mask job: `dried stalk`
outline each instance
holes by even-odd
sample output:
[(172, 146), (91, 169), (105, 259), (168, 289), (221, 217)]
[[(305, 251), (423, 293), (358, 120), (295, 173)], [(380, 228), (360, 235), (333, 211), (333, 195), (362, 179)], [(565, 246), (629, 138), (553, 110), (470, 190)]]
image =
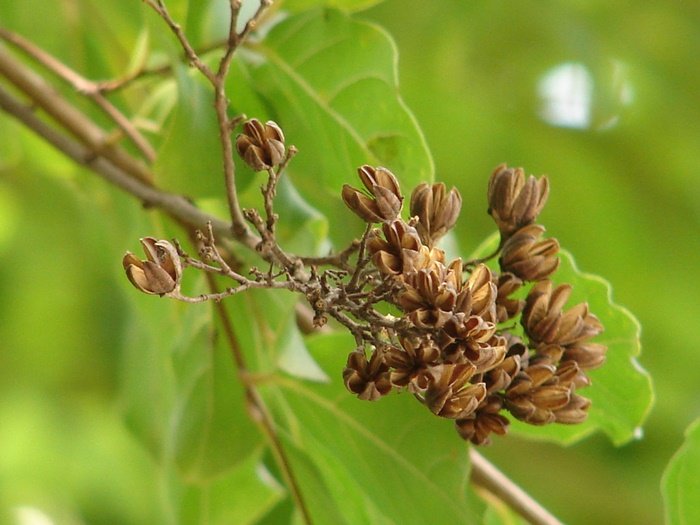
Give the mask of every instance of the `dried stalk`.
[(0, 76), (3, 76), (36, 105), (45, 111), (52, 119), (69, 132), (88, 148), (91, 156), (103, 157), (109, 160), (111, 164), (143, 182), (150, 185), (154, 181), (147, 167), (141, 162), (137, 160), (121, 147), (112, 143), (112, 138), (60, 95), (51, 85), (12, 56), (4, 47), (0, 47)]
[(85, 78), (42, 49), (18, 35), (0, 27), (0, 37), (11, 43), (26, 54), (68, 83), (78, 92), (87, 96), (97, 104), (121, 129), (142, 154), (149, 164), (155, 161), (156, 152), (126, 116), (113, 105), (102, 95), (98, 84)]
[(500, 471), (491, 463), (473, 448), (470, 448), (471, 472), (471, 479), (473, 483), (487, 490), (509, 506), (513, 510), (533, 525), (563, 525), (561, 522)]

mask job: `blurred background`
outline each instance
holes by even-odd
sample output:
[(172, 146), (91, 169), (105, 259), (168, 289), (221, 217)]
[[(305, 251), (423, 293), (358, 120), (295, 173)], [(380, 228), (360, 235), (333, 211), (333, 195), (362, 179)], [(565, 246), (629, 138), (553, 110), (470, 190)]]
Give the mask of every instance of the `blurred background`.
[(552, 190), (541, 220), (566, 249), (572, 251), (581, 269), (604, 276), (613, 284), (615, 301), (631, 310), (642, 322), (642, 363), (654, 379), (657, 399), (641, 440), (616, 448), (599, 435), (568, 448), (503, 438), (483, 452), (566, 523), (660, 523), (664, 519), (658, 485), (665, 464), (682, 441), (684, 428), (700, 414), (700, 353), (697, 341), (700, 255), (700, 115), (700, 7), (699, 3), (575, 1), (547, 2), (387, 0), (365, 14), (392, 33), (401, 52), (399, 66), (402, 94), (423, 128), (436, 163), (437, 178), (460, 188), (465, 202), (458, 226), (461, 248), (475, 245), (492, 229), (484, 208), (485, 181), (492, 168), (504, 161), (536, 175), (549, 174)]
[[(696, 163), (700, 154), (700, 4), (693, 2), (605, 2), (601, 0), (546, 2), (388, 0), (360, 14), (386, 28), (398, 42), (401, 92), (423, 129), (437, 166), (437, 179), (459, 187), (465, 202), (457, 231), (461, 247), (468, 250), (494, 230), (485, 212), (486, 179), (494, 167), (502, 162), (524, 167), (528, 173), (550, 175), (552, 192), (541, 222), (576, 258), (582, 270), (602, 275), (613, 284), (615, 301), (631, 310), (642, 322), (643, 351), (640, 362), (654, 377), (657, 399), (641, 439), (618, 448), (596, 434), (568, 448), (510, 437), (496, 440), (484, 453), (556, 515), (568, 524), (657, 524), (664, 519), (659, 483), (665, 464), (682, 442), (684, 428), (700, 414), (699, 350), (695, 339), (699, 314), (700, 186)], [(14, 503), (19, 493), (38, 508), (64, 513), (62, 523), (78, 523), (70, 508), (78, 509), (86, 523), (144, 523), (158, 497), (148, 457), (120, 423), (119, 406), (114, 402), (119, 378), (117, 338), (129, 321), (124, 297), (129, 292), (119, 264), (125, 246), (135, 250), (137, 204), (95, 181), (72, 177), (75, 168), (0, 114), (0, 509)], [(71, 48), (42, 17), (32, 29), (31, 5), (46, 10), (45, 3), (30, 1), (20, 9), (0, 8), (12, 23), (95, 79), (114, 73), (101, 70), (89, 42)], [(140, 15), (141, 1), (126, 6), (104, 37), (120, 42), (120, 23)], [(94, 2), (63, 1), (60, 8), (101, 16)], [(41, 523), (37, 508), (20, 509), (26, 524)]]

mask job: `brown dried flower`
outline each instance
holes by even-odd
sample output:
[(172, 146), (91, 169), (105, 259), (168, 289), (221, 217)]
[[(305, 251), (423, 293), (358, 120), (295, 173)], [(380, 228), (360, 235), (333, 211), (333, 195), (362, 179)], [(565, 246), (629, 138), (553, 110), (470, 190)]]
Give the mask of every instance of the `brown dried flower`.
[(500, 363), (506, 354), (505, 339), (495, 336), (496, 324), (483, 320), (480, 316), (474, 315), (469, 316), (460, 312), (451, 317), (442, 330), (439, 344), (445, 360), (452, 363), (462, 363), (467, 362), (473, 364), (479, 373), (487, 371)]
[(497, 321), (500, 323), (504, 322), (517, 316), (522, 310), (525, 304), (523, 300), (513, 298), (510, 296), (522, 286), (523, 281), (510, 272), (504, 272), (497, 276), (497, 292), (496, 303)]
[(135, 287), (144, 293), (163, 296), (178, 290), (180, 285), (182, 270), (180, 259), (174, 246), (166, 240), (159, 241), (152, 237), (139, 239), (148, 260), (142, 260), (130, 252), (126, 252), (122, 262), (128, 278)]
[(457, 260), (452, 263), (449, 268), (445, 268), (443, 264), (437, 261), (430, 267), (421, 269), (408, 274), (404, 279), (405, 287), (398, 297), (399, 305), (403, 311), (407, 312), (412, 323), (419, 328), (438, 328), (444, 325), (450, 318), (455, 307), (458, 293), (461, 287), (461, 261)]
[(560, 261), (557, 255), (559, 248), (559, 242), (554, 238), (538, 240), (546, 229), (539, 224), (532, 224), (522, 228), (515, 233), (504, 243), (502, 253), (499, 262), (502, 271), (511, 273), (525, 281), (538, 281), (546, 278), (553, 274), (559, 266)]
[(576, 424), (581, 423), (586, 420), (588, 408), (590, 407), (591, 401), (586, 398), (576, 394), (572, 394), (568, 403), (564, 406), (554, 411), (555, 419), (556, 423), (569, 424)]
[(471, 442), (476, 445), (487, 445), (491, 444), (490, 434), (505, 435), (509, 426), (509, 420), (499, 413), (503, 407), (503, 400), (501, 396), (495, 395), (488, 395), (477, 408), (469, 417), (455, 420), (455, 424), (457, 431), (463, 439)]
[(538, 179), (531, 175), (526, 179), (522, 168), (509, 168), (504, 164), (497, 167), (492, 174), (489, 182), (488, 191), (489, 213), (495, 221), (503, 239), (507, 238), (521, 228), (534, 222), (546, 202), (549, 192), (549, 181), (545, 175)]
[(237, 136), (235, 144), (237, 151), (243, 160), (255, 171), (263, 171), (278, 165), (283, 161), (285, 154), (284, 135), (280, 127), (273, 120), (263, 124), (257, 119), (251, 119), (243, 124), (243, 132)]
[(444, 252), (436, 248), (430, 249), (422, 244), (415, 228), (400, 220), (385, 222), (382, 226), (383, 238), (378, 235), (369, 240), (367, 247), (375, 266), (385, 275), (405, 275), (417, 270), (430, 267), (433, 263), (444, 262)]
[(570, 401), (572, 388), (570, 384), (560, 384), (556, 375), (557, 370), (554, 366), (545, 364), (534, 364), (518, 373), (507, 389), (505, 395), (506, 405), (511, 414), (517, 418), (534, 425), (544, 425), (554, 422), (556, 418), (554, 411), (565, 408)]
[(607, 348), (604, 344), (581, 341), (567, 346), (562, 355), (562, 359), (575, 361), (582, 370), (591, 370), (600, 367), (605, 361)]
[(388, 169), (381, 167), (374, 168), (368, 165), (364, 165), (358, 169), (359, 176), (370, 195), (348, 185), (344, 185), (342, 191), (342, 197), (347, 207), (367, 223), (376, 223), (395, 220), (401, 212), (403, 199), (397, 179)]
[(392, 368), (390, 378), (393, 385), (397, 387), (407, 387), (408, 392), (415, 393), (425, 391), (428, 385), (431, 367), (437, 364), (440, 357), (440, 351), (430, 338), (415, 338), (399, 337), (401, 348), (391, 347), (387, 349), (384, 360), (388, 366)]
[(531, 341), (537, 344), (546, 343), (553, 343), (564, 346), (590, 339), (602, 332), (603, 326), (595, 315), (591, 314), (586, 303), (580, 303), (564, 313), (562, 309), (570, 296), (572, 287), (565, 283), (554, 288), (551, 280), (537, 282), (528, 295), (521, 319), (521, 323)]
[(462, 199), (458, 190), (453, 187), (448, 193), (444, 183), (429, 185), (425, 181), (416, 187), (411, 195), (410, 212), (412, 217), (418, 217), (416, 228), (424, 244), (431, 247), (454, 226), (461, 210)]
[(369, 361), (361, 348), (349, 353), (347, 365), (343, 372), (343, 377), (346, 388), (357, 395), (359, 399), (374, 401), (385, 395), (390, 391), (392, 387), (389, 375), (389, 367), (384, 363), (380, 354), (376, 349), (372, 351)]
[[(464, 288), (469, 290), (469, 300), (459, 304), (459, 310), (463, 312), (469, 312), (474, 315), (478, 315), (486, 321), (495, 323), (496, 319), (496, 300), (498, 293), (496, 285), (494, 284), (491, 270), (485, 264), (479, 264), (474, 270), (465, 284)], [(467, 311), (467, 304), (470, 306)]]
[(486, 389), (483, 383), (473, 384), (469, 382), (476, 369), (472, 364), (440, 364), (431, 368), (431, 380), (425, 392), (424, 400), (427, 407), (435, 414), (441, 417), (453, 419), (460, 419), (468, 417), (476, 408), (486, 395)]

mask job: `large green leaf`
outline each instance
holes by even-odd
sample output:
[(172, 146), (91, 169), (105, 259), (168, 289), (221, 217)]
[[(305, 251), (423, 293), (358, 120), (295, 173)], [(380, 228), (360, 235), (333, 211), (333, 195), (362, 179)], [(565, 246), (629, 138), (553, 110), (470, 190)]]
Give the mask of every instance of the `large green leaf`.
[(211, 483), (199, 484), (191, 484), (181, 488), (179, 523), (206, 523), (210, 525), (254, 525), (285, 497), (285, 489), (274, 478), (261, 462), (260, 454), (253, 454), (245, 461)]
[(212, 107), (213, 95), (211, 88), (197, 71), (188, 70), (185, 66), (176, 65), (174, 70), (178, 91), (177, 102), (173, 113), (164, 131), (164, 141), (158, 152), (157, 160), (154, 169), (159, 183), (174, 191), (185, 194), (190, 198), (223, 194), (223, 167), (216, 115)]
[(224, 336), (215, 329), (211, 304), (189, 306), (162, 301), (153, 301), (154, 306), (139, 304), (139, 317), (131, 337), (127, 342), (124, 383), (127, 400), (127, 418), (133, 430), (150, 449), (156, 460), (164, 464), (174, 463), (182, 477), (188, 481), (202, 483), (214, 478), (246, 458), (260, 443), (260, 434), (245, 410), (243, 385), (237, 375)]
[[(469, 490), (469, 467), (467, 445), (458, 437), (449, 421), (439, 420), (409, 395), (392, 394), (375, 403), (361, 401), (347, 392), (340, 377), (348, 354), (356, 344), (348, 333), (315, 336), (308, 343), (311, 352), (332, 380), (326, 383), (311, 383), (281, 378), (261, 385), (263, 394), (275, 417), (279, 432), (288, 448), (294, 451), (292, 462), (294, 469), (299, 468), (298, 479), (314, 517), (327, 516), (329, 502), (343, 518), (333, 523), (366, 524), (398, 523), (405, 524), (440, 523), (476, 523), (473, 495)], [(319, 495), (319, 483), (324, 488)]]
[(227, 299), (226, 303), (239, 344), (246, 359), (248, 368), (259, 374), (268, 375), (283, 371), (293, 377), (323, 382), (327, 380), (326, 376), (309, 354), (307, 348), (296, 324), (296, 311), (297, 297), (290, 293), (279, 290), (259, 290), (250, 290)]
[[(383, 165), (395, 172), (407, 192), (420, 181), (433, 179), (433, 165), (423, 137), (413, 117), (399, 96), (396, 68), (397, 54), (392, 40), (384, 31), (373, 25), (355, 20), (343, 12), (332, 10), (315, 10), (293, 16), (274, 27), (257, 49), (263, 59), (258, 66), (252, 58), (250, 76), (255, 88), (266, 101), (274, 117), (284, 129), (288, 142), (297, 146), (300, 151), (290, 166), (294, 183), (313, 206), (329, 216), (338, 216), (339, 195), (343, 183), (357, 183), (356, 168), (363, 164)], [(362, 231), (359, 222), (357, 232), (347, 227), (340, 218), (331, 225), (334, 240), (345, 240)]]
[(666, 521), (667, 525), (688, 525), (700, 523), (700, 507), (698, 503), (700, 499), (700, 452), (700, 419), (697, 419), (685, 432), (685, 442), (672, 458), (667, 467), (662, 480), (661, 487), (665, 505)]
[(175, 462), (185, 478), (189, 480), (211, 479), (243, 460), (258, 446), (260, 439), (258, 430), (251, 420), (246, 410), (244, 387), (240, 378), (236, 373), (228, 344), (223, 332), (214, 329), (212, 305), (196, 305), (187, 309), (182, 321), (182, 333), (173, 350), (173, 368), (178, 380), (176, 404), (173, 421), (173, 449)]
[(281, 3), (284, 9), (294, 13), (305, 11), (317, 7), (332, 7), (342, 9), (350, 12), (363, 10), (368, 8), (383, 1), (384, 0), (286, 0)]
[[(566, 250), (560, 250), (561, 265), (551, 279), (556, 283), (570, 283), (574, 289), (568, 306), (587, 301), (591, 310), (601, 321), (606, 330), (594, 340), (608, 346), (607, 361), (601, 368), (588, 372), (593, 384), (581, 390), (580, 394), (592, 400), (588, 419), (583, 423), (575, 425), (562, 425), (556, 424), (540, 427), (526, 424), (516, 420), (511, 427), (513, 431), (535, 437), (569, 444), (597, 430), (602, 430), (617, 446), (642, 435), (642, 426), (653, 404), (653, 392), (650, 376), (636, 360), (641, 351), (639, 323), (632, 313), (612, 300), (612, 288), (609, 282), (598, 276), (582, 272), (576, 267), (573, 257)], [(497, 244), (498, 235), (488, 238), (475, 253), (476, 258), (491, 253)]]

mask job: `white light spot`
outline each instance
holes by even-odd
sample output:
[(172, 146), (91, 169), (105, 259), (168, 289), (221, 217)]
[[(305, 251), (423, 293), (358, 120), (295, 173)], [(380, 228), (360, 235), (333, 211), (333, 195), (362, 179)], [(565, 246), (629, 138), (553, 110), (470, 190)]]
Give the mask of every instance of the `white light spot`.
[(28, 506), (19, 506), (14, 508), (14, 512), (17, 525), (55, 525), (54, 521), (42, 511), (34, 507)]
[(549, 70), (539, 82), (538, 90), (542, 103), (539, 114), (541, 118), (552, 125), (571, 128), (586, 129), (591, 125), (591, 107), (593, 91), (593, 79), (586, 67), (581, 64), (569, 62), (557, 66)]

